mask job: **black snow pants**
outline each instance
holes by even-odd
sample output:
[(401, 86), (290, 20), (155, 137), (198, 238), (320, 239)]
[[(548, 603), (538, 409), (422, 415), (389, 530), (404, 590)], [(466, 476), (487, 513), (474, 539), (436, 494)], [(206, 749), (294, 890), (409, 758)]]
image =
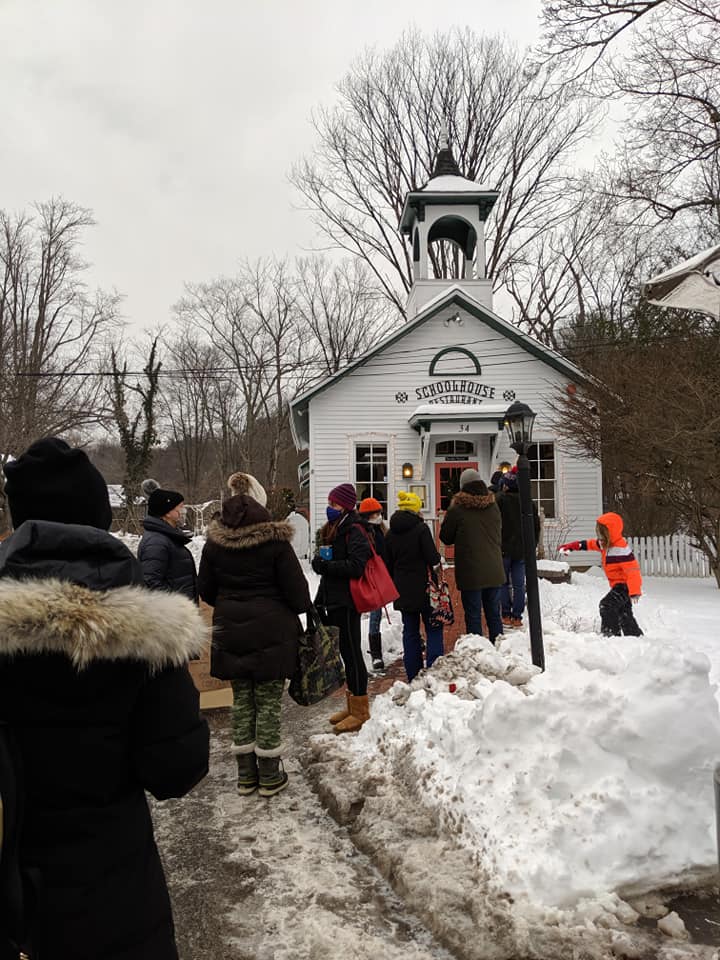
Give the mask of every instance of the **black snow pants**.
[(610, 636), (642, 636), (643, 632), (635, 619), (632, 609), (632, 603), (626, 584), (621, 583), (615, 585), (601, 600), (599, 604), (599, 610), (601, 617), (601, 631), (603, 635)]
[(340, 652), (345, 668), (348, 690), (355, 696), (363, 696), (367, 694), (368, 675), (361, 647), (361, 617), (359, 613), (346, 607), (328, 608), (327, 619), (329, 623), (339, 627), (339, 644)]

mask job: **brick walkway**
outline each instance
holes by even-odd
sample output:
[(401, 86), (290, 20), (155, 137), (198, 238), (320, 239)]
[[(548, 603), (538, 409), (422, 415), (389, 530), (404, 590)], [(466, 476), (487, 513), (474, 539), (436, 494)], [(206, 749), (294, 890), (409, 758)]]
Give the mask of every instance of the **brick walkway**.
[[(402, 658), (398, 658), (387, 666), (383, 674), (379, 676), (370, 675), (368, 686), (368, 694), (372, 697), (387, 692), (397, 680), (403, 681), (407, 680)], [(464, 621), (461, 613), (455, 624), (444, 631), (444, 653), (448, 654), (453, 650), (458, 639), (464, 632)], [(331, 695), (336, 698), (345, 696), (344, 688)]]

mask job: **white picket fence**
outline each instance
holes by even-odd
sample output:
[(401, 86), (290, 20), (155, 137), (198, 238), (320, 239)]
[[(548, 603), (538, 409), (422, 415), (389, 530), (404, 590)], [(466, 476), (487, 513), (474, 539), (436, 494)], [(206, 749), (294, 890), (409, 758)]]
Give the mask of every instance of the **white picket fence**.
[(667, 536), (633, 537), (627, 538), (639, 563), (642, 574), (647, 575), (674, 577), (708, 577), (712, 576), (708, 559), (698, 550), (691, 545), (689, 538), (681, 534), (676, 534)]

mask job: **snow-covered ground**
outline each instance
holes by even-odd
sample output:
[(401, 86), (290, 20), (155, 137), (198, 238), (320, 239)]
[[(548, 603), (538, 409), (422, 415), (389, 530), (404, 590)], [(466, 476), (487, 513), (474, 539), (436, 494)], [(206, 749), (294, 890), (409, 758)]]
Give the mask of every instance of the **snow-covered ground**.
[(720, 714), (718, 703), (720, 594), (713, 580), (648, 579), (636, 615), (646, 634), (641, 638), (601, 638), (597, 602), (607, 589), (605, 579), (594, 572), (573, 575), (572, 584), (541, 584), (547, 669), (544, 674), (530, 675), (528, 632), (514, 631), (495, 649), (483, 638), (470, 637), (410, 687), (400, 684), (374, 702), (372, 718), (357, 737), (344, 740), (333, 749), (344, 752), (348, 776), (361, 784), (413, 780), (415, 798), (482, 868), (497, 896), (511, 899), (513, 916), (544, 923), (622, 923), (636, 918), (628, 903), (647, 891), (708, 878), (716, 867), (712, 771), (720, 756)]
[[(623, 955), (625, 932), (641, 913), (659, 917), (664, 910), (645, 895), (656, 890), (707, 883), (716, 868), (712, 771), (720, 756), (720, 640), (718, 633), (720, 594), (713, 580), (646, 578), (636, 616), (646, 634), (640, 638), (603, 638), (599, 633), (598, 601), (608, 588), (601, 570), (592, 570), (563, 585), (540, 582), (547, 670), (541, 675), (530, 664), (528, 631), (509, 632), (496, 651), (483, 638), (469, 637), (410, 686), (400, 683), (374, 701), (372, 719), (355, 738), (317, 737), (317, 753), (339, 760), (342, 777), (335, 799), (366, 797), (366, 849), (371, 850), (374, 830), (388, 852), (402, 829), (418, 820), (438, 830), (445, 854), (458, 860), (434, 864), (438, 884), (451, 891), (450, 877), (472, 863), (483, 877), (482, 907), (474, 923), (496, 910), (501, 917), (507, 950), (526, 950), (537, 930), (612, 931), (613, 952)], [(386, 663), (402, 654), (400, 617), (393, 611), (382, 629)], [(486, 952), (497, 935), (497, 916), (478, 956), (516, 956), (511, 952)], [(422, 870), (401, 882), (409, 901)], [(419, 855), (407, 841), (407, 853), (417, 869)], [(313, 594), (319, 579), (304, 565)], [(198, 559), (203, 541), (197, 537), (190, 547)], [(363, 647), (367, 648), (368, 617), (363, 617)], [(682, 935), (670, 918), (663, 926)]]

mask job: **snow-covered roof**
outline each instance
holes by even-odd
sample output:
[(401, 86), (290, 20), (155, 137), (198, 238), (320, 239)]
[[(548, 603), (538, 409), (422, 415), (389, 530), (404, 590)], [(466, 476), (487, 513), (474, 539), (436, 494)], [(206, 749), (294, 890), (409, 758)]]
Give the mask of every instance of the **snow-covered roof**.
[(685, 261), (651, 278), (647, 283), (656, 283), (695, 270), (717, 274), (720, 269), (720, 244), (706, 249)]
[(490, 191), (490, 188), (461, 176), (449, 175), (444, 175), (431, 178), (421, 190), (424, 192), (438, 192), (461, 193), (465, 192), (472, 193), (478, 192), (485, 193)]
[(408, 419), (409, 425), (418, 431), (422, 424), (431, 421), (446, 421), (488, 422), (495, 423), (498, 430), (507, 408), (507, 404), (443, 403), (426, 403), (418, 406)]
[(720, 316), (720, 244), (705, 250), (684, 262), (646, 281), (643, 286), (643, 295), (652, 303), (671, 308), (702, 311), (714, 317)]
[(414, 410), (409, 419), (426, 416), (431, 418), (436, 417), (458, 416), (463, 419), (483, 418), (481, 419), (503, 417), (508, 407), (507, 403), (501, 405), (495, 404), (483, 404), (424, 403), (420, 405)]

